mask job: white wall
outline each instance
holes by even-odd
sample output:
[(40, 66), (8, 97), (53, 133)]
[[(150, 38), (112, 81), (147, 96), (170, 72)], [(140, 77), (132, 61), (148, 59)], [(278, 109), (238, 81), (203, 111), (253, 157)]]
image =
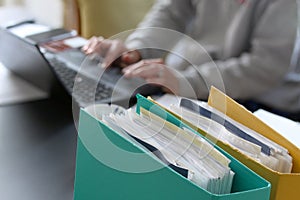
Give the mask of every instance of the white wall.
[(62, 27), (63, 25), (63, 0), (0, 0), (0, 6), (8, 6), (19, 5), (24, 6), (24, 9), (28, 10), (31, 15), (40, 23), (51, 26), (52, 27)]
[(23, 0), (24, 4), (24, 5), (33, 15), (37, 20), (39, 22), (43, 24), (48, 25), (52, 27), (62, 27), (63, 25), (63, 0)]

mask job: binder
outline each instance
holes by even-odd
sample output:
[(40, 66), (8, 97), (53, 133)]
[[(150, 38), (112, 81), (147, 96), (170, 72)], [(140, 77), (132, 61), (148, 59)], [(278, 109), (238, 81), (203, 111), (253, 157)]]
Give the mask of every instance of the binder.
[(271, 200), (295, 200), (299, 199), (300, 193), (299, 189), (300, 187), (300, 149), (293, 144), (270, 127), (254, 115), (244, 107), (236, 102), (232, 99), (217, 89), (212, 87), (209, 95), (208, 104), (213, 107), (240, 123), (257, 132), (284, 147), (285, 147), (293, 158), (293, 164), (292, 173), (288, 174), (280, 173), (272, 170), (264, 166), (247, 156), (235, 150), (229, 146), (219, 141), (216, 144), (258, 174), (263, 177), (271, 183)]
[[(270, 183), (242, 164), (217, 146), (215, 147), (218, 149), (231, 160), (230, 166), (235, 173), (232, 190), (231, 194), (220, 195), (216, 195), (206, 191), (188, 180), (167, 166), (154, 156), (129, 139), (120, 135), (100, 121), (97, 117), (81, 108), (79, 121), (76, 168), (74, 200), (97, 199), (128, 199), (132, 200), (143, 199), (149, 200), (164, 199), (172, 199), (177, 200), (181, 199), (226, 200), (241, 200), (256, 199), (265, 200), (269, 199), (270, 191)], [(155, 108), (153, 113), (162, 116), (166, 116), (167, 120), (176, 125), (185, 126), (181, 121), (145, 98), (138, 96), (137, 113), (141, 106), (146, 109), (152, 112), (153, 105)], [(120, 149), (135, 153), (144, 153), (143, 160), (135, 159), (125, 156)], [(133, 167), (139, 170), (143, 170), (142, 164), (148, 166), (157, 167), (157, 170), (138, 173), (130, 169)], [(115, 166), (123, 166), (122, 171)]]

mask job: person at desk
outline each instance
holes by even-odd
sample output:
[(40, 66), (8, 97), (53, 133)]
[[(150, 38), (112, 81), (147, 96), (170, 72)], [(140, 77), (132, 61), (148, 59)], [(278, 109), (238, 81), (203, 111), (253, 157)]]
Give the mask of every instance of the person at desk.
[[(101, 37), (92, 37), (87, 45), (82, 48), (86, 54), (98, 53), (105, 57), (103, 64), (104, 68), (114, 61), (120, 54), (119, 65), (124, 67), (123, 72), (127, 77), (141, 77), (151, 83), (162, 85), (165, 90), (181, 96), (191, 97), (195, 94), (198, 99), (207, 99), (209, 85), (217, 85), (220, 81), (220, 77), (226, 93), (234, 99), (254, 101), (258, 105), (278, 111), (282, 114), (293, 114), (300, 119), (300, 96), (299, 83), (288, 83), (284, 79), (289, 67), (296, 36), (297, 22), (297, 7), (296, 0), (228, 0), (224, 1), (214, 0), (158, 0), (140, 24), (138, 29), (131, 34), (125, 43), (118, 40), (105, 40)], [(147, 44), (154, 44), (163, 42), (161, 38), (168, 39), (151, 27), (157, 27), (174, 30), (185, 34), (204, 46), (214, 61), (204, 59), (200, 56), (194, 56), (193, 61), (197, 66), (191, 64), (171, 54), (164, 57), (163, 51), (154, 51), (150, 49), (141, 49)], [(184, 57), (195, 52), (192, 44), (184, 40), (177, 40), (173, 45), (176, 52)], [(188, 87), (187, 81), (192, 86), (192, 92)]]

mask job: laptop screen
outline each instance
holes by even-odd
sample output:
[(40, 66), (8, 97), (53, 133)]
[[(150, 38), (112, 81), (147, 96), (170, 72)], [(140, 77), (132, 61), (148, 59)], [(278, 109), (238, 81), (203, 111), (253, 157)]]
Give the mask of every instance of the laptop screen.
[(50, 92), (56, 81), (56, 79), (48, 63), (43, 56), (36, 45), (31, 44), (24, 39), (12, 34), (9, 30), (5, 29), (0, 29), (0, 62), (2, 62), (4, 66), (22, 78), (39, 88), (46, 92)]

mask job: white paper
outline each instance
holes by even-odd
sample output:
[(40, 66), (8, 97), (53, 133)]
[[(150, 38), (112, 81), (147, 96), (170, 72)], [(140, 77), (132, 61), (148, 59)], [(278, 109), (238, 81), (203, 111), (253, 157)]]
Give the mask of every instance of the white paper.
[[(161, 96), (156, 96), (152, 97), (155, 101), (166, 108), (168, 108), (169, 109), (171, 105), (179, 105), (182, 98), (187, 98), (185, 97), (179, 96), (171, 94), (165, 94)], [(188, 99), (198, 104), (198, 103), (202, 104), (200, 103), (206, 103), (206, 102), (195, 99), (190, 99), (190, 98)]]
[(22, 38), (25, 38), (27, 36), (40, 33), (45, 32), (50, 30), (50, 27), (42, 25), (36, 24), (32, 24), (28, 23), (30, 24), (25, 24), (18, 26), (15, 27), (10, 29), (11, 32), (16, 35)]
[(167, 108), (170, 108), (170, 105), (178, 105), (182, 97), (176, 96), (177, 95), (167, 94), (162, 95), (164, 96), (157, 97), (153, 97), (153, 100), (154, 98), (156, 102), (163, 106)]
[(283, 136), (288, 139), (288, 140), (299, 148), (300, 148), (300, 125), (299, 123), (286, 118), (269, 112), (262, 109), (261, 109), (253, 113), (256, 116), (267, 124)]
[(73, 37), (75, 38), (66, 39), (62, 42), (65, 42), (63, 43), (73, 48), (78, 48), (84, 46), (86, 43), (87, 45), (88, 40), (84, 39), (86, 38), (78, 37)]

